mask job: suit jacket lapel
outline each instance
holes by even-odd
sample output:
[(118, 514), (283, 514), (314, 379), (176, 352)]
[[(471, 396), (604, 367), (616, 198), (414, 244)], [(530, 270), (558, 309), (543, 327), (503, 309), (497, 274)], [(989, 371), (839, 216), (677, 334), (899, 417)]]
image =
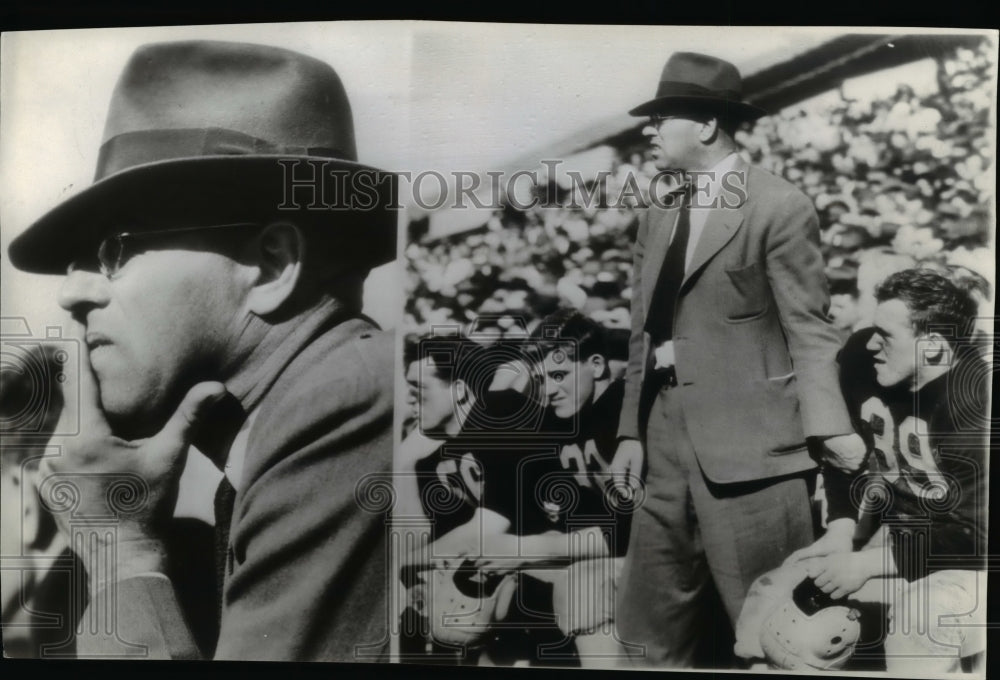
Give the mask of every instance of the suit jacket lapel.
[[(710, 210), (691, 261), (681, 286), (682, 291), (686, 288), (691, 280), (735, 235), (743, 221), (742, 204), (736, 207), (714, 208)], [(744, 180), (742, 187), (745, 193), (749, 191), (747, 179), (749, 175), (749, 166), (741, 157), (734, 165), (732, 171), (736, 173), (742, 173)], [(732, 196), (726, 196), (721, 191), (716, 200), (732, 201)]]
[(743, 220), (741, 212), (737, 209), (727, 209), (715, 208), (710, 211), (694, 252), (691, 263), (685, 274), (684, 280), (681, 285), (682, 290), (686, 287), (693, 276), (707, 264), (709, 260), (731, 240), (738, 230)]

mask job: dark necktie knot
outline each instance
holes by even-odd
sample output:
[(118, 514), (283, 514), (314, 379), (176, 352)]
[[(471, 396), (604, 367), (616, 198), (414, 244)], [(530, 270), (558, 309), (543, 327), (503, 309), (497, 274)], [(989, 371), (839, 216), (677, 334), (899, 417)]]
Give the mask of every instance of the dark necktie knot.
[(668, 209), (689, 206), (692, 204), (692, 192), (694, 188), (692, 182), (685, 176), (683, 180), (679, 183), (674, 185), (661, 195), (662, 205)]
[(228, 392), (223, 398), (213, 404), (209, 412), (200, 420), (191, 436), (191, 443), (217, 466), (221, 471), (224, 467), (229, 450), (247, 416), (238, 399)]

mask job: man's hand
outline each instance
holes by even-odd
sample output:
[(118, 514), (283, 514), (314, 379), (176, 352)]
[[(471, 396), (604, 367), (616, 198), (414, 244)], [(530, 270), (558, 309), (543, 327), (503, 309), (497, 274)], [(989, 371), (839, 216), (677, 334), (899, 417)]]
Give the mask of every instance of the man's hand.
[(644, 457), (641, 443), (634, 439), (623, 439), (619, 444), (615, 455), (610, 466), (614, 488), (622, 495), (634, 498), (641, 484), (640, 478)]
[(488, 552), (484, 543), (484, 536), (497, 536), (507, 533), (510, 528), (510, 521), (501, 515), (489, 509), (478, 508), (470, 520), (446, 533), (430, 544), (418, 547), (403, 557), (402, 564), (422, 568), (448, 569), (457, 567), (467, 560), (478, 560)]
[(839, 435), (828, 438), (823, 441), (825, 459), (831, 465), (845, 472), (853, 472), (859, 470), (865, 460), (867, 451), (864, 441), (861, 436), (855, 433)]
[(815, 557), (822, 557), (827, 555), (848, 553), (853, 550), (853, 538), (857, 522), (849, 518), (842, 518), (830, 522), (827, 530), (822, 537), (810, 545), (793, 552), (785, 561), (785, 565)]
[[(55, 437), (51, 444), (59, 446), (59, 455), (44, 458), (39, 469), (39, 488), (42, 498), (52, 511), (60, 530), (73, 541), (73, 532), (84, 525), (74, 526), (74, 518), (105, 519), (115, 527), (110, 539), (108, 530), (94, 531), (87, 538), (97, 541), (97, 550), (86, 549), (80, 557), (92, 578), (91, 587), (96, 590), (108, 582), (147, 572), (162, 572), (165, 558), (160, 531), (172, 513), (192, 427), (202, 417), (207, 407), (225, 395), (225, 388), (221, 383), (207, 382), (193, 386), (159, 433), (147, 439), (126, 441), (114, 435), (100, 406), (98, 385), (85, 355), (81, 362), (78, 386), (66, 385), (63, 418), (72, 418), (73, 409), (79, 414), (79, 434), (69, 437)], [(117, 557), (114, 565), (106, 561), (111, 554)]]
[(822, 557), (807, 558), (803, 563), (809, 576), (822, 591), (829, 594), (833, 599), (839, 599), (858, 591), (868, 580), (884, 573), (883, 558), (881, 550), (865, 550), (860, 552), (830, 554)]

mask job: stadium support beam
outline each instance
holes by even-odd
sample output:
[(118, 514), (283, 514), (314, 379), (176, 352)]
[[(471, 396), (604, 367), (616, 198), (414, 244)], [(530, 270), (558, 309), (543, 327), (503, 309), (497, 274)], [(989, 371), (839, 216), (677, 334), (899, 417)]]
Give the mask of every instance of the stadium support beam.
[(850, 34), (836, 38), (798, 55), (747, 76), (744, 80), (744, 90), (748, 100), (764, 109), (774, 112), (839, 86), (844, 80), (929, 57), (940, 57), (959, 47), (974, 47), (982, 39), (982, 35), (890, 35)]

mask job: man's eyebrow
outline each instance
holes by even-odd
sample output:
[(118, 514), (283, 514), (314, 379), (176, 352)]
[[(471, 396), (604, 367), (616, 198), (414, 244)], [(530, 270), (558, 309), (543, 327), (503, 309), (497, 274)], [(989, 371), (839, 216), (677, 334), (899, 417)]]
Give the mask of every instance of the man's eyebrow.
[(883, 328), (875, 324), (873, 324), (872, 328), (876, 334), (884, 336), (890, 336), (891, 334)]

